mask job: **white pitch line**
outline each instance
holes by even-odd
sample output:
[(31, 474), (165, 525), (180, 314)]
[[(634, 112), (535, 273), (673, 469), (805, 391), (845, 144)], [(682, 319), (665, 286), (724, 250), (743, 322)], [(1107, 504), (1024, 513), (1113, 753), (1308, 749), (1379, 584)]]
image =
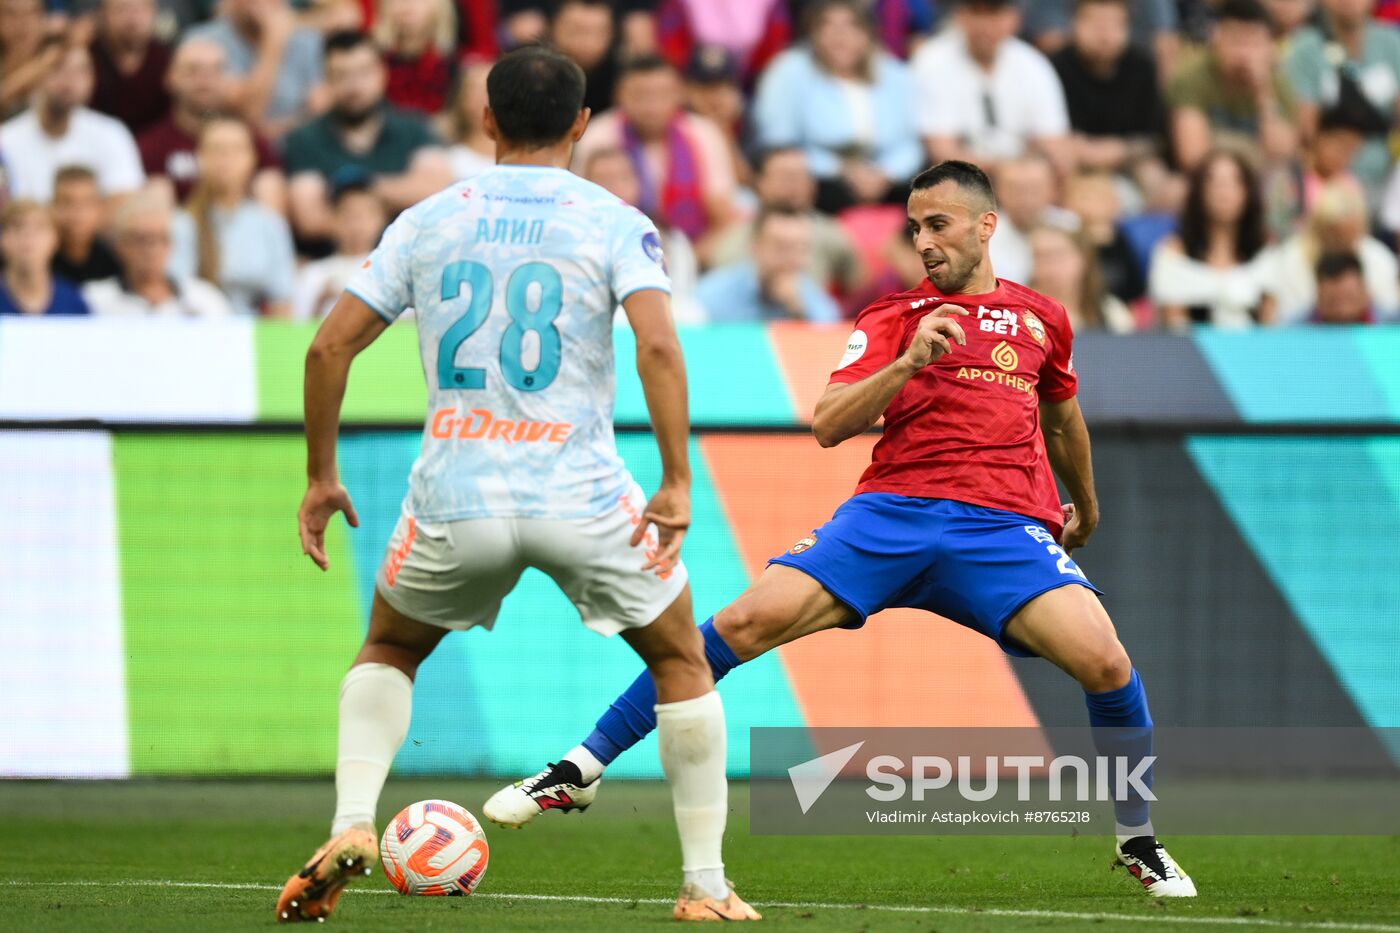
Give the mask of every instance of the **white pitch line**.
[[(757, 906), (786, 909), (825, 910), (856, 910), (914, 914), (1006, 917), (1010, 918), (1139, 922), (1197, 925), (1226, 925), (1298, 930), (1341, 931), (1360, 931), (1364, 933), (1400, 933), (1400, 926), (1393, 925), (1326, 921), (1298, 922), (1250, 917), (1216, 917), (1102, 913), (1022, 909), (809, 902), (762, 902)], [(74, 881), (46, 882), (7, 880), (2, 883), (12, 887), (127, 887), (281, 891), (281, 886), (259, 883), (193, 882), (152, 879), (84, 882)], [(473, 894), (473, 898), (567, 903), (672, 905), (674, 901), (669, 898), (639, 898), (575, 895), (513, 894), (493, 892)], [(356, 894), (397, 895), (396, 891), (379, 888), (350, 887), (346, 892)]]

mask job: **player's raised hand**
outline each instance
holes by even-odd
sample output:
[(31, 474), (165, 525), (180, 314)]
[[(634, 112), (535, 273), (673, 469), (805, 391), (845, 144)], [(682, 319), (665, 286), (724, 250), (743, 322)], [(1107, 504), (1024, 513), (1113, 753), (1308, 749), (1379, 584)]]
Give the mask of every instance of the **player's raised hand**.
[(359, 527), (358, 517), (347, 491), (339, 482), (320, 482), (309, 485), (298, 512), (298, 524), (303, 553), (309, 556), (323, 571), (328, 569), (329, 564), (324, 547), (324, 536), (331, 517), (338, 512), (343, 512), (352, 527)]
[(657, 532), (658, 546), (654, 555), (649, 555), (643, 570), (659, 569), (663, 571), (669, 570), (678, 558), (682, 543), (691, 519), (690, 497), (688, 487), (663, 485), (650, 499), (630, 542), (634, 548), (642, 543), (650, 526), (655, 525)]
[(916, 372), (952, 351), (953, 345), (966, 345), (966, 336), (961, 325), (954, 319), (959, 316), (967, 316), (967, 310), (952, 304), (943, 304), (933, 310), (922, 318), (911, 343), (904, 355), (905, 360)]
[(1067, 553), (1086, 545), (1097, 524), (1097, 516), (1083, 516), (1072, 503), (1062, 504), (1063, 526), (1060, 543)]

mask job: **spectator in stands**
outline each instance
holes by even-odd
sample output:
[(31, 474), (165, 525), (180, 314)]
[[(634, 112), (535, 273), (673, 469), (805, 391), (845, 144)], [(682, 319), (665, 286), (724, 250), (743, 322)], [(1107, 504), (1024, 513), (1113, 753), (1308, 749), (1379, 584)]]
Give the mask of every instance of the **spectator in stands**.
[(155, 38), (156, 0), (101, 0), (95, 19), (96, 33), (90, 48), (95, 76), (95, 89), (91, 105), (93, 109), (121, 120), (134, 136), (166, 117), (172, 103), (164, 80), (172, 59), (171, 47)]
[(0, 10), (0, 119), (7, 119), (19, 113), (27, 104), (32, 93), (45, 75), (55, 67), (62, 51), (62, 44), (51, 41), (44, 0), (4, 0)]
[(379, 0), (373, 35), (383, 55), (387, 73), (386, 98), (394, 106), (427, 116), (440, 112), (444, 107), (453, 84), (455, 68), (456, 18), (452, 0)]
[(1304, 213), (1310, 207), (1318, 191), (1330, 183), (1362, 184), (1350, 170), (1366, 140), (1365, 118), (1349, 107), (1335, 107), (1324, 110), (1318, 119), (1318, 125), (1305, 154), (1304, 171), (1301, 182), (1301, 202)]
[(1315, 0), (1264, 0), (1264, 4), (1269, 14), (1274, 35), (1286, 54), (1291, 51), (1291, 42), (1301, 29), (1311, 23), (1315, 16)]
[(1072, 212), (1056, 206), (1057, 184), (1054, 170), (1046, 158), (1036, 154), (1028, 154), (1022, 157), (1004, 162), (995, 176), (998, 205), (998, 226), (990, 244), (990, 254), (998, 277), (1021, 283), (1027, 282), (1032, 270), (1032, 254), (1029, 239), (1030, 232), (1041, 225), (1053, 225), (1072, 230), (1079, 229), (1079, 219)]
[(619, 41), (618, 50), (620, 56), (627, 57), (658, 54), (660, 50), (657, 23), (655, 12), (656, 0), (614, 0), (615, 18), (618, 25)]
[[(653, 12), (658, 0), (607, 0), (618, 39), (618, 48), (623, 58), (658, 54), (655, 18)], [(553, 4), (548, 0), (495, 0), (500, 23), (499, 30), (504, 48), (550, 39), (551, 35), (550, 11)], [(489, 8), (492, 4), (479, 2), (475, 5)], [(477, 51), (477, 57), (485, 57), (485, 53)]]
[(1226, 144), (1246, 149), (1257, 162), (1268, 163), (1291, 159), (1297, 153), (1298, 135), (1293, 125), (1294, 95), (1278, 62), (1268, 17), (1259, 0), (1223, 0), (1208, 48), (1185, 61), (1167, 90), (1175, 160), (1184, 171), (1194, 170), (1210, 150)]
[(145, 181), (139, 157), (131, 132), (118, 120), (85, 107), (93, 91), (93, 73), (89, 52), (82, 46), (65, 47), (53, 70), (42, 78), (30, 109), (0, 125), (0, 148), (10, 175), (10, 189), (13, 196), (50, 203), (54, 176), (61, 167), (79, 164), (93, 169), (103, 195), (110, 197), (130, 193)]
[(754, 104), (753, 120), (760, 144), (765, 147), (799, 146), (806, 152), (809, 168), (818, 180), (818, 207), (834, 214), (857, 204), (905, 202), (908, 181), (922, 166), (923, 155), (910, 106), (914, 91), (908, 68), (875, 42), (871, 20), (856, 0), (813, 0), (806, 15), (806, 43), (780, 54), (762, 75)]
[[(155, 0), (155, 34), (162, 41), (177, 45), (181, 36), (197, 25), (208, 20), (218, 5), (217, 1), (203, 0)], [(68, 7), (70, 14), (77, 14), (79, 10), (88, 11), (94, 4), (96, 0), (50, 0), (50, 7)], [(308, 0), (309, 7), (335, 7), (341, 4), (354, 3), (354, 0)], [(315, 18), (315, 11), (308, 11), (307, 18)]]
[(1066, 177), (1073, 169), (1073, 153), (1063, 89), (1053, 67), (1039, 51), (1016, 37), (1021, 16), (1014, 0), (959, 0), (954, 12), (953, 26), (922, 46), (912, 59), (918, 111), (917, 120), (931, 161), (955, 158), (973, 160), (992, 172), (1000, 162), (1021, 156), (1030, 147), (1048, 156), (1060, 174)]
[(251, 130), (237, 117), (220, 117), (206, 121), (200, 133), (197, 152), (200, 175), (183, 212), (176, 214), (172, 228), (172, 271), (178, 278), (196, 277), (219, 285), (237, 314), (288, 317), (295, 283), (295, 252), (289, 227), (282, 216), (255, 201), (249, 193), (257, 158)]
[(1306, 218), (1303, 230), (1269, 250), (1267, 256), (1267, 291), (1277, 300), (1279, 322), (1285, 324), (1303, 323), (1308, 320), (1318, 300), (1316, 269), (1319, 259), (1329, 253), (1351, 253), (1358, 259), (1372, 308), (1379, 319), (1388, 320), (1400, 310), (1400, 266), (1394, 254), (1386, 245), (1369, 234), (1368, 212), (1364, 194), (1358, 186), (1334, 182), (1318, 192)]
[(765, 208), (754, 221), (752, 260), (716, 269), (702, 277), (697, 288), (697, 298), (710, 323), (734, 323), (790, 320), (824, 323), (838, 322), (841, 317), (838, 305), (821, 287), (810, 273), (811, 241), (810, 222), (805, 212)]
[[(199, 130), (206, 119), (226, 109), (224, 52), (219, 45), (204, 39), (193, 39), (182, 42), (175, 52), (166, 81), (173, 99), (169, 115), (140, 135), (136, 141), (147, 177), (162, 186), (169, 186), (177, 203), (183, 203), (192, 190), (199, 172), (195, 152)], [(255, 197), (274, 210), (281, 212), (286, 208), (286, 184), (277, 155), (264, 137), (255, 136), (258, 164), (252, 187)]]
[(547, 37), (549, 26), (547, 4), (546, 0), (496, 0), (500, 22), (499, 29), (502, 35), (502, 48), (506, 49), (543, 40)]
[(1193, 172), (1178, 235), (1163, 240), (1154, 250), (1149, 275), (1149, 294), (1161, 312), (1163, 324), (1177, 330), (1193, 323), (1207, 323), (1230, 328), (1248, 327), (1252, 322), (1270, 323), (1274, 304), (1266, 298), (1265, 287), (1268, 267), (1263, 216), (1264, 207), (1257, 176), (1245, 158), (1235, 151), (1221, 150), (1206, 156)]
[(617, 76), (615, 49), (615, 26), (612, 6), (605, 0), (561, 0), (551, 19), (549, 33), (552, 44), (578, 64), (584, 70), (586, 82), (584, 104), (598, 114), (612, 106)]
[(1321, 0), (1322, 28), (1310, 26), (1301, 29), (1291, 43), (1286, 65), (1298, 101), (1297, 118), (1305, 139), (1316, 135), (1322, 111), (1333, 110), (1351, 114), (1351, 122), (1364, 133), (1364, 142), (1352, 163), (1352, 169), (1372, 200), (1380, 199), (1391, 163), (1388, 140), (1400, 108), (1400, 31), (1371, 17), (1374, 0)]
[[(376, 11), (375, 0), (290, 0), (299, 24), (324, 34), (343, 29), (369, 31), (374, 24)], [(206, 0), (173, 0), (179, 2), (201, 3)]]
[(382, 204), (372, 191), (367, 179), (338, 186), (333, 195), (334, 224), (332, 237), (335, 243), (334, 255), (305, 264), (297, 274), (296, 286), (291, 315), (300, 320), (321, 319), (330, 311), (352, 274), (360, 268), (378, 243), (387, 221)]
[(1391, 175), (1380, 206), (1379, 215), (1379, 226), (1391, 236), (1390, 242), (1400, 250), (1400, 164), (1397, 164)]
[(1094, 248), (1082, 233), (1073, 233), (1057, 227), (1043, 226), (1031, 232), (1030, 239), (1033, 256), (1033, 270), (1028, 283), (1031, 288), (1056, 300), (1065, 307), (1073, 332), (1077, 334), (1087, 331), (1105, 331), (1113, 333), (1128, 333), (1134, 329), (1132, 314), (1124, 303), (1105, 289), (1095, 257)]
[(937, 14), (943, 5), (935, 0), (867, 0), (866, 5), (875, 24), (875, 31), (878, 41), (892, 54), (903, 60), (907, 59), (911, 51), (932, 31), (937, 19)]
[(660, 0), (656, 5), (656, 35), (659, 52), (678, 69), (685, 68), (697, 46), (714, 44), (726, 47), (736, 56), (743, 84), (749, 86), (775, 56), (788, 46), (792, 37), (792, 25), (785, 0)]
[(1314, 270), (1317, 283), (1317, 300), (1309, 321), (1318, 324), (1366, 324), (1375, 321), (1370, 295), (1365, 282), (1362, 263), (1353, 252), (1333, 252), (1320, 257)]
[(117, 277), (89, 283), (83, 288), (83, 296), (95, 314), (117, 316), (158, 315), (162, 316), (221, 317), (233, 314), (228, 301), (215, 285), (197, 278), (177, 279), (168, 273), (171, 244), (171, 211), (165, 198), (156, 192), (139, 192), (123, 202), (114, 214), (114, 235), (121, 271)]
[(343, 31), (326, 39), (325, 67), (331, 102), (329, 111), (287, 135), (283, 160), (289, 177), (292, 219), (299, 235), (310, 238), (328, 236), (330, 227), (329, 188), (338, 171), (351, 168), (371, 174), (375, 191), (392, 215), (452, 183), (447, 157), (426, 123), (389, 105), (384, 99), (386, 72), (377, 48), (365, 35)]
[(1071, 26), (1071, 42), (1050, 59), (1063, 85), (1073, 137), (1075, 160), (1082, 169), (1129, 172), (1135, 162), (1156, 157), (1165, 136), (1166, 115), (1159, 89), (1156, 68), (1148, 53), (1129, 44), (1129, 0), (1077, 0)]
[(722, 132), (707, 119), (683, 111), (683, 90), (679, 73), (664, 60), (653, 56), (625, 61), (620, 68), (616, 107), (594, 118), (575, 150), (574, 164), (581, 168), (598, 149), (621, 148), (630, 156), (641, 185), (638, 207), (665, 226), (677, 228), (691, 238), (703, 263), (708, 255), (707, 237), (723, 229), (734, 219), (736, 187), (732, 164)]
[(451, 142), (447, 154), (453, 179), (459, 180), (469, 177), (495, 165), (495, 141), (487, 134), (483, 121), (483, 114), (488, 102), (486, 81), (491, 67), (491, 62), (478, 62), (466, 66), (461, 71), (449, 114), (445, 114), (446, 136)]
[(320, 32), (298, 25), (286, 0), (222, 0), (218, 18), (188, 31), (186, 39), (208, 39), (223, 48), (226, 66), (232, 75), (229, 104), (237, 109), (258, 131), (274, 139), (322, 108), (325, 95), (321, 88), (322, 43)]
[(18, 200), (7, 205), (0, 220), (0, 254), (4, 262), (3, 275), (0, 279), (0, 315), (85, 315), (90, 311), (77, 288), (71, 283), (54, 275), (50, 265), (57, 248), (57, 234), (49, 210), (34, 201)]
[[(658, 223), (665, 263), (672, 285), (672, 313), (677, 323), (695, 324), (703, 322), (703, 315), (695, 301), (695, 289), (699, 274), (697, 257), (687, 236), (681, 231)], [(639, 197), (640, 185), (632, 161), (621, 149), (604, 149), (593, 152), (583, 167), (582, 176), (604, 188), (627, 203), (635, 205)]]
[(722, 46), (708, 45), (696, 48), (686, 72), (686, 102), (690, 111), (711, 121), (723, 134), (728, 148), (736, 179), (742, 184), (750, 184), (752, 171), (744, 152), (744, 142), (742, 137), (748, 128), (746, 124), (746, 98), (739, 84), (737, 65), (732, 54)]
[(1078, 173), (1066, 186), (1065, 207), (1077, 216), (1087, 240), (1095, 250), (1098, 268), (1106, 290), (1124, 302), (1133, 302), (1145, 294), (1146, 283), (1132, 246), (1119, 224), (1120, 212), (1120, 197), (1115, 179), (1105, 172)]
[[(1162, 74), (1170, 74), (1174, 68), (1181, 48), (1175, 0), (1124, 0), (1130, 15), (1130, 37), (1133, 46), (1157, 59), (1162, 66)], [(1024, 31), (1042, 51), (1053, 56), (1072, 42), (1074, 29), (1072, 20), (1081, 5), (1080, 0), (1022, 0), (1025, 17)]]
[[(852, 295), (864, 281), (864, 271), (850, 238), (837, 220), (816, 210), (816, 182), (808, 168), (805, 153), (799, 148), (778, 148), (765, 152), (759, 162), (754, 188), (760, 209), (796, 211), (808, 216), (811, 241), (810, 273), (825, 290), (843, 295)], [(720, 266), (741, 262), (751, 254), (753, 239), (753, 223), (743, 222), (733, 225), (716, 243), (712, 258), (715, 265)]]
[(906, 229), (899, 229), (881, 242), (877, 252), (878, 260), (863, 285), (846, 299), (848, 317), (858, 315), (859, 311), (895, 292), (900, 292), (914, 288), (928, 278), (921, 256), (914, 248), (912, 239)]
[[(500, 52), (501, 33), (498, 29), (498, 4), (481, 0), (455, 0), (455, 18), (457, 22), (457, 34), (455, 44), (455, 54), (459, 62), (469, 61), (494, 60)], [(323, 30), (327, 35), (344, 27)]]
[(57, 246), (52, 262), (52, 269), (55, 276), (79, 285), (117, 275), (119, 271), (116, 257), (101, 237), (105, 214), (104, 204), (95, 173), (85, 166), (69, 166), (59, 170), (55, 177), (52, 204), (52, 218), (56, 226)]

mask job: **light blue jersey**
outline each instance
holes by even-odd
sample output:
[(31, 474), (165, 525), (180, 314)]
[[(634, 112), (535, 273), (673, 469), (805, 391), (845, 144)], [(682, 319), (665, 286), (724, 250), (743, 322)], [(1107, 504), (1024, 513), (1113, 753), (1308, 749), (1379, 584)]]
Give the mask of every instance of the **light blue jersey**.
[(559, 168), (497, 165), (408, 209), (390, 226), (365, 266), (355, 274), (346, 288), (391, 322), (410, 306), (416, 311), (421, 356), (429, 393), (429, 415), (405, 506), (410, 515), (429, 522), (504, 516), (571, 519), (595, 516), (614, 508), (632, 482), (616, 451), (612, 425), (615, 389), (612, 329), (616, 307), (629, 294), (648, 288), (670, 292), (657, 230), (644, 214), (599, 187)]

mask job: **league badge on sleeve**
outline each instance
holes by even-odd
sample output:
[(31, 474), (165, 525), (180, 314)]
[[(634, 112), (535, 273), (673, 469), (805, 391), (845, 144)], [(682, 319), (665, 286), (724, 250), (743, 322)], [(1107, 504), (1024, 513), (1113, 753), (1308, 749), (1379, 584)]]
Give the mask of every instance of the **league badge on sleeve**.
[(868, 346), (868, 338), (863, 330), (856, 330), (851, 335), (846, 346), (845, 351), (837, 368), (843, 369), (860, 359), (864, 354)]
[(649, 231), (642, 237), (642, 246), (645, 253), (651, 260), (662, 266), (663, 271), (666, 267), (664, 253), (659, 235), (653, 231)]
[(800, 554), (809, 549), (817, 543), (817, 539), (815, 534), (803, 538), (793, 545), (790, 549), (789, 553), (793, 555)]

